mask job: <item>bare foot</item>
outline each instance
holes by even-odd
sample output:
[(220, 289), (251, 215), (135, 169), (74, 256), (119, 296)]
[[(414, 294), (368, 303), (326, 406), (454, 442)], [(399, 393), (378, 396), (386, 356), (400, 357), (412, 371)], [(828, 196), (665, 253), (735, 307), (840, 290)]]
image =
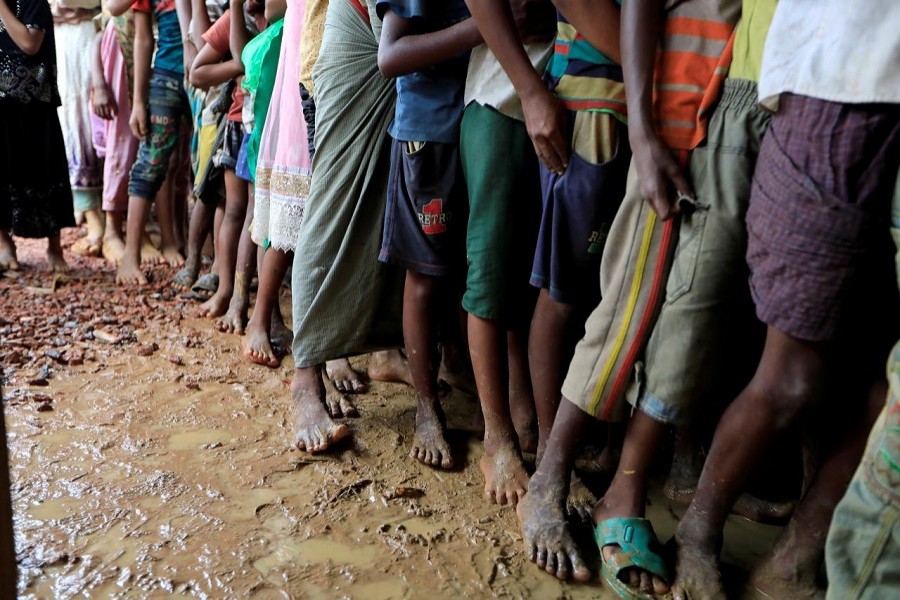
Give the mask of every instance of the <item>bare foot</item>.
[(410, 456), (424, 464), (450, 470), (453, 466), (452, 452), (445, 438), (445, 420), (438, 399), (430, 400), (419, 398), (416, 415), (416, 431)]
[(233, 301), (229, 306), (226, 314), (216, 321), (216, 326), (219, 331), (225, 333), (232, 333), (238, 335), (243, 335), (247, 321), (247, 311), (245, 307), (241, 306), (234, 306)]
[(325, 405), (331, 418), (354, 418), (359, 416), (358, 410), (343, 393), (336, 389), (331, 380), (323, 373), (322, 376), (322, 383), (326, 392), (325, 401)]
[(375, 381), (395, 383), (403, 383), (412, 387), (412, 378), (406, 357), (398, 350), (390, 350), (386, 351), (376, 352), (370, 355), (368, 370), (368, 375), (371, 381)]
[(161, 254), (164, 260), (170, 267), (182, 267), (185, 263), (185, 259), (181, 252), (175, 247), (162, 247)]
[(111, 266), (117, 267), (121, 261), (125, 250), (125, 244), (121, 237), (117, 236), (109, 236), (104, 238), (101, 250), (103, 256)]
[(57, 251), (48, 250), (47, 254), (48, 268), (51, 272), (59, 273), (68, 271), (70, 267), (62, 254), (61, 250), (57, 252)]
[(149, 236), (145, 234), (142, 239), (142, 243), (140, 251), (141, 260), (141, 264), (150, 265), (156, 265), (164, 263), (164, 258), (162, 254), (153, 244)]
[(71, 251), (81, 256), (90, 257), (97, 257), (101, 255), (102, 247), (102, 242), (99, 240), (91, 240), (87, 236), (76, 241), (71, 247)]
[(216, 293), (199, 307), (198, 312), (199, 316), (207, 318), (215, 318), (220, 317), (225, 314), (229, 301), (230, 294), (222, 293), (222, 287)]
[[(621, 502), (608, 498), (609, 492), (606, 497), (602, 499), (595, 505), (592, 516), (595, 525), (612, 518), (643, 517), (645, 512), (644, 497), (631, 495)], [(632, 567), (621, 570), (617, 575), (620, 580), (635, 591), (662, 596), (669, 592), (670, 586), (668, 582), (659, 576), (643, 569)], [(622, 552), (622, 548), (615, 544), (608, 544), (601, 547), (602, 560), (607, 564), (614, 563), (617, 555)]]
[(327, 375), (339, 391), (345, 393), (365, 393), (368, 389), (367, 385), (363, 380), (360, 374), (354, 370), (350, 364), (348, 359), (344, 358), (340, 359), (327, 361), (325, 367)]
[(134, 260), (124, 256), (118, 267), (116, 275), (116, 283), (123, 285), (137, 285), (139, 286), (147, 284), (147, 280), (140, 267)]
[(551, 482), (538, 472), (528, 485), (528, 492), (516, 507), (525, 546), (525, 553), (529, 560), (561, 580), (572, 578), (581, 582), (589, 581), (592, 575), (581, 555), (580, 551), (571, 534), (566, 517), (566, 497), (565, 482), (561, 481)]
[(488, 450), (489, 446), (486, 440), (484, 453), (480, 460), (480, 467), (485, 479), (485, 495), (490, 502), (502, 505), (516, 505), (525, 495), (529, 479), (519, 451), (512, 443), (498, 444), (498, 448), (492, 452)]
[(0, 230), (0, 270), (18, 270), (20, 265), (17, 259), (17, 255), (15, 243), (7, 232)]
[(569, 491), (566, 502), (566, 510), (569, 515), (575, 516), (586, 522), (590, 522), (594, 506), (598, 503), (598, 499), (577, 475), (573, 472), (570, 479)]
[[(294, 429), (294, 443), (298, 449), (312, 453), (325, 451), (332, 445), (346, 437), (351, 433), (347, 425), (334, 423), (328, 414), (323, 403), (324, 391), (318, 374), (313, 372), (300, 375), (300, 369), (295, 374), (291, 389), (291, 394), (293, 403), (292, 416), (292, 422)], [(313, 369), (306, 369), (301, 371), (316, 371)]]
[[(767, 501), (744, 492), (739, 498), (732, 509), (732, 513), (755, 522), (770, 524), (783, 524), (790, 518), (795, 506), (793, 502), (779, 502)], [(693, 499), (696, 490), (697, 480), (685, 481), (671, 473), (664, 486), (664, 493), (669, 499), (684, 505), (689, 505)]]
[(285, 354), (291, 351), (293, 340), (293, 331), (286, 326), (277, 310), (271, 320), (269, 331), (269, 339), (272, 346)]
[(260, 326), (251, 318), (242, 341), (242, 351), (245, 357), (254, 363), (273, 368), (278, 367), (281, 363), (272, 348), (268, 335), (268, 331)]
[(710, 598), (722, 598), (726, 597), (719, 569), (719, 550), (720, 542), (699, 533), (699, 529), (687, 513), (679, 525), (675, 535), (677, 548), (675, 572), (676, 576), (672, 591), (675, 600), (694, 600)]

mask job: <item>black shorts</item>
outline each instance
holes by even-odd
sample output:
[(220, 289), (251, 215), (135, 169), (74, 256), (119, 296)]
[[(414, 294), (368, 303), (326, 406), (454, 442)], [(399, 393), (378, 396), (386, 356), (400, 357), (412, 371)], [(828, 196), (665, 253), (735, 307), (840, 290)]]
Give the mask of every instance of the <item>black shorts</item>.
[(234, 171), (236, 169), (244, 135), (242, 123), (230, 120), (226, 121), (224, 136), (221, 145), (216, 151), (213, 161), (215, 166)]
[(392, 149), (380, 262), (395, 264), (419, 273), (435, 276), (445, 276), (464, 263), (464, 247), (467, 207), (466, 190), (462, 173), (458, 145), (427, 142), (413, 152), (408, 152), (413, 143), (394, 140)]

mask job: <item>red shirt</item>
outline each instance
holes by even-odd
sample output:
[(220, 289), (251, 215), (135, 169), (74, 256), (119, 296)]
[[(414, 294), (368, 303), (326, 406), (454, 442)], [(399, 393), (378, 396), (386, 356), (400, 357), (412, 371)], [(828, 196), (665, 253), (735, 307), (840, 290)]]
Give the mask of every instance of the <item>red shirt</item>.
[[(230, 8), (202, 35), (205, 42), (209, 44), (216, 52), (224, 57), (231, 58), (230, 45)], [(235, 87), (232, 96), (233, 101), (228, 113), (227, 118), (234, 122), (242, 122), (242, 112), (245, 93), (239, 83)]]

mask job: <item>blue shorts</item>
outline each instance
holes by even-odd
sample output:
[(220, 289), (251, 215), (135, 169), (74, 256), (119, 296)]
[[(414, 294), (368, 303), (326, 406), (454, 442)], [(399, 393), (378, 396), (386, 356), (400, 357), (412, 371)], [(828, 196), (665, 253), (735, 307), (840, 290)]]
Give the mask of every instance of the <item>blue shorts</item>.
[(251, 135), (244, 133), (238, 154), (235, 170), (237, 177), (252, 184), (253, 178), (250, 172), (247, 157), (247, 148)]
[(184, 75), (157, 68), (151, 72), (148, 97), (148, 134), (140, 143), (136, 160), (132, 168), (128, 189), (129, 194), (152, 202), (166, 179), (171, 159), (178, 145), (181, 120), (191, 118), (191, 110), (187, 94), (184, 87)]
[(543, 211), (530, 281), (533, 286), (548, 289), (550, 298), (557, 302), (594, 307), (600, 300), (599, 277), (600, 264), (607, 235), (624, 196), (631, 154), (626, 127), (620, 123), (616, 129), (618, 146), (614, 157), (606, 163), (596, 164), (571, 151), (569, 165), (561, 175), (551, 173), (542, 162), (540, 172), (543, 201)]
[(426, 142), (413, 152), (408, 151), (409, 143), (394, 140), (392, 150), (380, 261), (398, 265), (408, 270), (432, 276), (445, 276), (464, 263), (464, 243), (466, 227), (467, 201), (458, 145)]

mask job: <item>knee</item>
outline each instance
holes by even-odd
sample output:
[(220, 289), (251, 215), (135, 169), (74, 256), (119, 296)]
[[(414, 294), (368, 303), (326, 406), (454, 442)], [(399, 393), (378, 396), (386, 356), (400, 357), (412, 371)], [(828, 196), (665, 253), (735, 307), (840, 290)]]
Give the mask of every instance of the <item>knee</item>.
[(777, 429), (784, 429), (793, 425), (806, 409), (816, 398), (820, 391), (820, 386), (817, 380), (810, 374), (799, 373), (791, 374), (787, 372), (762, 383), (760, 394), (764, 407), (770, 414)]

